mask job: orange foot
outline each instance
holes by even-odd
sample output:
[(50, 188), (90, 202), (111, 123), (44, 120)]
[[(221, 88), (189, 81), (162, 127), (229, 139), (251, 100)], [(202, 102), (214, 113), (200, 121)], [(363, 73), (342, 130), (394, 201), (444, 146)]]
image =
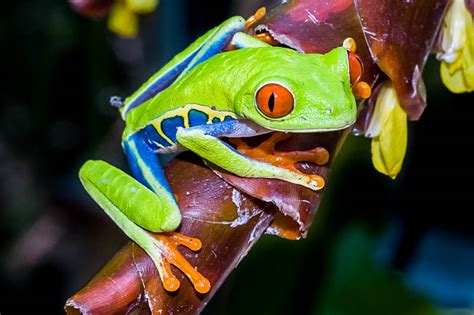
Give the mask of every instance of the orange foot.
[(157, 263), (157, 266), (164, 288), (168, 291), (172, 292), (177, 290), (180, 286), (180, 282), (174, 275), (171, 269), (171, 265), (173, 265), (179, 269), (189, 278), (197, 292), (204, 294), (210, 290), (211, 286), (209, 280), (199, 273), (194, 268), (178, 250), (177, 246), (182, 244), (193, 251), (201, 250), (202, 244), (199, 239), (186, 236), (176, 232), (158, 233), (157, 234), (151, 233), (149, 234), (160, 243), (159, 246), (163, 251), (162, 260)]
[(276, 144), (285, 140), (289, 139), (292, 135), (289, 133), (274, 132), (271, 136), (256, 147), (249, 147), (244, 141), (239, 138), (233, 138), (228, 140), (235, 145), (238, 151), (253, 159), (265, 162), (291, 171), (306, 176), (308, 176), (317, 183), (318, 187), (323, 188), (325, 184), (324, 180), (321, 176), (304, 174), (296, 168), (295, 164), (301, 162), (310, 162), (319, 165), (325, 165), (329, 160), (329, 153), (325, 148), (319, 147), (306, 151), (292, 151), (288, 152), (278, 151), (275, 148)]

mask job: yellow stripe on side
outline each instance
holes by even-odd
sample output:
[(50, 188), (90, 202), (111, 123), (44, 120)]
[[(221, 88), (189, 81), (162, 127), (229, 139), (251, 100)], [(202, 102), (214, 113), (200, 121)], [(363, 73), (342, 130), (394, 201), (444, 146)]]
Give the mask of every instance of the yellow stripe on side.
[(171, 118), (178, 116), (182, 117), (184, 121), (184, 128), (189, 128), (189, 111), (193, 109), (204, 113), (208, 115), (208, 119), (207, 124), (212, 124), (213, 119), (217, 118), (222, 121), (229, 116), (235, 119), (238, 117), (234, 112), (228, 111), (221, 111), (215, 110), (210, 107), (197, 104), (188, 104), (184, 106), (167, 112), (151, 122), (151, 123), (161, 137), (162, 137), (171, 144), (174, 142), (162, 131), (161, 125), (162, 121), (166, 119)]
[(161, 127), (161, 121), (164, 119), (158, 119), (160, 120), (155, 120), (151, 122), (151, 123), (159, 135), (163, 138), (171, 145), (173, 144), (173, 142), (163, 131)]

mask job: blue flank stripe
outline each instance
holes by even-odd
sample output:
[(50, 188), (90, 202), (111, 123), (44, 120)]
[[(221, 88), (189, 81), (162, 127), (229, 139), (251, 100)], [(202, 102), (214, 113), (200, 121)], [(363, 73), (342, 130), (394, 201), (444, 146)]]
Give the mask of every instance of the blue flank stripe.
[(207, 123), (209, 116), (205, 113), (195, 109), (191, 109), (188, 113), (189, 126), (191, 127), (196, 126), (208, 124)]
[(225, 116), (225, 117), (223, 121), (224, 122), (226, 122), (236, 120), (236, 119), (231, 116)]
[(174, 143), (176, 143), (176, 136), (177, 128), (180, 127), (184, 127), (184, 118), (180, 116), (174, 116), (176, 117), (172, 117), (164, 119), (161, 123), (161, 129), (166, 136)]
[(166, 139), (161, 136), (152, 125), (148, 125), (138, 133), (142, 132), (144, 133), (143, 137), (148, 143), (152, 144), (152, 145), (154, 149), (159, 149), (160, 147), (156, 145), (159, 144), (163, 146), (164, 147), (168, 147), (172, 145), (173, 145), (173, 143), (169, 143)]
[(168, 71), (161, 76), (157, 77), (154, 82), (129, 104), (127, 104), (127, 108), (124, 114), (128, 113), (129, 111), (150, 99), (163, 90), (170, 86), (180, 74), (188, 65), (197, 54), (202, 46), (201, 45), (198, 49), (189, 55), (178, 64), (173, 67)]
[(123, 148), (129, 162), (130, 167), (134, 176), (134, 178), (151, 190), (154, 191), (151, 184), (146, 179), (143, 171), (140, 167), (138, 162), (140, 159), (152, 175), (155, 181), (160, 183), (162, 187), (171, 193), (171, 189), (165, 177), (157, 156), (154, 152), (153, 148), (146, 144), (144, 137), (144, 133), (135, 133), (123, 142)]
[[(183, 75), (199, 64), (207, 60), (216, 54), (220, 53), (235, 33), (241, 29), (232, 28), (223, 34), (216, 40), (214, 40), (215, 35), (204, 42), (194, 52), (190, 54), (181, 62), (159, 77), (140, 95), (135, 100), (129, 104), (127, 104), (127, 108), (124, 114), (155, 96), (157, 94), (168, 87), (181, 75)], [(202, 55), (198, 55), (204, 50), (202, 48), (209, 43), (210, 39), (215, 41), (210, 45), (206, 49)], [(221, 32), (218, 29), (216, 33)]]
[[(183, 72), (183, 74), (189, 71), (199, 64), (207, 60), (217, 54), (220, 53), (238, 29), (233, 28), (223, 34), (208, 47), (206, 49), (204, 53), (196, 58), (196, 60), (192, 60), (187, 67)], [(214, 40), (214, 35), (213, 37), (209, 40)]]

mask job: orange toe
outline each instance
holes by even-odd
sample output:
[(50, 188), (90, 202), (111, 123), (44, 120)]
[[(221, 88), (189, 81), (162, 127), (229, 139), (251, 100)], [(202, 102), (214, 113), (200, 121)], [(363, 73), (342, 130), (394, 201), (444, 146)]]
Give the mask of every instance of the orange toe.
[(180, 286), (180, 282), (174, 275), (171, 269), (171, 264), (178, 268), (186, 275), (193, 285), (196, 291), (202, 294), (209, 292), (211, 285), (208, 279), (198, 272), (177, 249), (180, 244), (194, 251), (201, 250), (202, 244), (199, 239), (186, 236), (176, 232), (170, 232), (168, 233), (150, 234), (158, 241), (163, 252), (162, 262), (157, 266), (164, 288), (168, 291), (172, 292), (177, 290)]
[(320, 189), (325, 185), (324, 179), (320, 176), (316, 174), (309, 175), (303, 173), (296, 168), (296, 163), (308, 162), (320, 165), (324, 165), (329, 162), (330, 154), (324, 147), (318, 147), (305, 151), (279, 151), (274, 148), (278, 143), (289, 139), (292, 135), (291, 133), (273, 132), (270, 137), (255, 147), (248, 146), (245, 142), (240, 139), (230, 139), (231, 143), (236, 146), (238, 151), (252, 159), (268, 163), (278, 167), (287, 169), (293, 172), (309, 177), (311, 186)]
[(173, 292), (179, 289), (180, 285), (180, 281), (176, 278), (172, 272), (170, 263), (165, 259), (164, 258), (158, 266), (158, 269), (163, 285), (166, 291)]

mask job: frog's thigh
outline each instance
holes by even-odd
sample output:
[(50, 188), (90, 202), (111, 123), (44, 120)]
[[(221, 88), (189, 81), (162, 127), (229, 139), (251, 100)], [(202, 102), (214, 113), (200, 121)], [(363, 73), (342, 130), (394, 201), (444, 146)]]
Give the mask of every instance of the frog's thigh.
[(144, 231), (140, 227), (153, 232), (170, 231), (176, 229), (180, 222), (181, 218), (180, 212), (172, 196), (162, 195), (156, 194), (135, 179), (119, 169), (103, 161), (87, 161), (82, 167), (79, 174), (81, 180), (85, 188), (90, 195), (128, 236), (139, 243), (141, 242), (136, 238), (141, 238)]
[(246, 177), (269, 178), (276, 178), (295, 183), (307, 186), (308, 179), (304, 176), (282, 168), (267, 163), (254, 160), (245, 156), (226, 143), (220, 140), (218, 137), (248, 137), (270, 132), (269, 130), (252, 126), (246, 125), (241, 121), (236, 120), (232, 121), (209, 125), (206, 125), (184, 129), (179, 127), (177, 134), (177, 140), (179, 144), (194, 152), (205, 159), (230, 172), (239, 176)]
[(136, 243), (150, 255), (159, 273), (166, 290), (174, 291), (178, 286), (174, 277), (166, 271), (165, 264), (171, 262), (186, 273), (196, 287), (196, 283), (205, 283), (203, 292), (207, 292), (209, 285), (206, 279), (203, 280), (203, 276), (196, 272), (170, 243), (162, 241), (165, 236), (159, 239), (149, 233), (145, 229), (155, 232), (172, 231), (178, 227), (181, 217), (179, 211), (174, 211), (157, 195), (130, 176), (118, 169), (103, 161), (87, 161), (80, 170), (80, 178), (86, 190), (128, 237)]
[(134, 134), (133, 134), (122, 143), (125, 155), (126, 155), (133, 175), (138, 181), (158, 195), (163, 196), (171, 197), (170, 202), (174, 200), (171, 188), (165, 176), (158, 156), (153, 148), (148, 144), (153, 141), (147, 135), (147, 133), (143, 130)]

